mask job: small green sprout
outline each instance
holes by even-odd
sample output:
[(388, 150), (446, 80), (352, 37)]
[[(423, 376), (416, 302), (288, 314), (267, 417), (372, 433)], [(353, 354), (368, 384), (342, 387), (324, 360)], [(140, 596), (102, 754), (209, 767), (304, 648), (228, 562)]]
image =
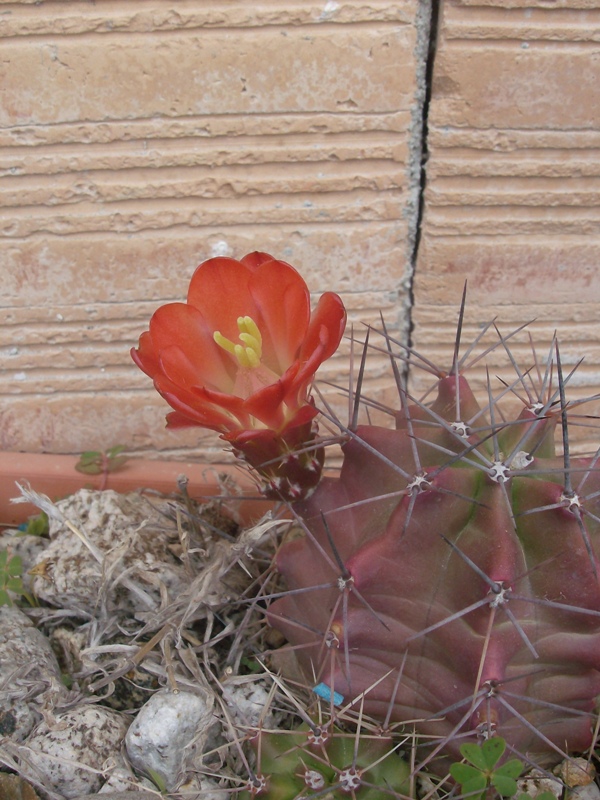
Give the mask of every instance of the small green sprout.
[(515, 758), (509, 760), (499, 766), (496, 766), (504, 753), (506, 746), (504, 739), (496, 736), (485, 741), (480, 745), (465, 743), (460, 748), (461, 753), (468, 763), (455, 763), (450, 768), (450, 773), (461, 787), (461, 794), (467, 795), (475, 800), (480, 800), (491, 786), (497, 790), (498, 794), (504, 797), (512, 797), (516, 794), (518, 789), (516, 781), (523, 769), (523, 763)]
[(40, 514), (30, 517), (24, 525), (19, 528), (24, 534), (43, 537), (48, 535), (49, 529), (49, 521), (48, 516), (45, 512), (41, 512)]
[(147, 768), (147, 773), (149, 777), (162, 795), (166, 795), (168, 790), (166, 783), (162, 775), (158, 772), (150, 768)]
[(103, 451), (86, 451), (82, 453), (78, 462), (75, 466), (76, 470), (84, 474), (91, 475), (103, 474), (101, 489), (106, 488), (109, 474), (123, 467), (128, 460), (128, 456), (120, 454), (126, 449), (123, 445), (118, 445)]
[(0, 606), (4, 605), (13, 606), (13, 601), (10, 592), (23, 596), (31, 605), (35, 605), (35, 602), (29, 593), (24, 588), (21, 575), (23, 571), (22, 558), (17, 555), (11, 555), (9, 550), (0, 550)]

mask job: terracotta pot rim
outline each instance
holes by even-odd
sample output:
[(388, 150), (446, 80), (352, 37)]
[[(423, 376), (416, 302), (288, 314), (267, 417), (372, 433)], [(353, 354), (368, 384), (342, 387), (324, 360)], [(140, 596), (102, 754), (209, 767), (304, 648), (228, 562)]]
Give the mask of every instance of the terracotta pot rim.
[[(178, 492), (177, 479), (182, 474), (188, 478), (188, 494), (195, 499), (209, 498), (220, 494), (219, 475), (233, 478), (245, 499), (240, 502), (239, 512), (243, 520), (250, 522), (260, 518), (271, 505), (260, 497), (256, 487), (245, 472), (235, 465), (152, 459), (131, 456), (123, 467), (109, 474), (105, 488), (124, 493), (146, 489), (168, 494)], [(101, 489), (103, 480), (103, 475), (89, 475), (78, 472), (75, 468), (80, 456), (51, 454), (8, 452), (0, 452), (0, 526), (17, 526), (39, 511), (35, 506), (25, 503), (13, 504), (10, 499), (20, 495), (16, 483), (28, 482), (32, 488), (54, 500), (69, 495), (82, 488)]]

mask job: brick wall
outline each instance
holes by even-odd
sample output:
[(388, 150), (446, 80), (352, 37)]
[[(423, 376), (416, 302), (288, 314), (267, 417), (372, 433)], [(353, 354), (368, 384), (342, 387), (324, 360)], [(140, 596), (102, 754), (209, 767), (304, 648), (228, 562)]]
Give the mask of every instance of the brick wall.
[[(239, 255), (263, 248), (299, 267), (315, 293), (334, 287), (343, 295), (354, 319), (373, 320), (381, 306), (399, 333), (406, 333), (409, 283), (417, 211), (424, 68), (429, 8), (422, 0), (334, 2), (113, 0), (50, 2), (5, 3), (0, 15), (2, 99), (0, 105), (0, 267), (2, 278), (0, 333), (0, 447), (24, 451), (73, 452), (121, 443), (140, 452), (199, 453), (210, 459), (221, 458), (220, 444), (210, 432), (165, 433), (165, 405), (127, 355), (159, 303), (183, 299), (195, 264), (214, 254)], [(346, 361), (341, 355), (327, 367), (326, 377), (345, 379)], [(369, 380), (372, 391), (385, 391), (389, 381), (374, 370)]]
[[(259, 247), (298, 266), (316, 294), (331, 287), (341, 292), (354, 320), (375, 321), (380, 307), (397, 335), (407, 337), (417, 218), (424, 78), (430, 8), (426, 0), (351, 2), (105, 0), (58, 2), (0, 2), (1, 79), (0, 124), (0, 369), (0, 448), (70, 453), (122, 443), (134, 451), (222, 458), (217, 437), (204, 432), (165, 433), (164, 404), (129, 360), (128, 351), (159, 303), (184, 298), (188, 280), (197, 262), (217, 253), (238, 256)], [(447, 354), (464, 279), (469, 278), (468, 338), (483, 320), (497, 314), (505, 330), (531, 318), (543, 348), (559, 326), (566, 364), (586, 356), (575, 390), (584, 395), (600, 385), (600, 281), (598, 267), (600, 108), (598, 29), (600, 13), (595, 0), (445, 0), (439, 3), (439, 25), (428, 126), (427, 181), (414, 290), (412, 342), (434, 357)], [(367, 390), (382, 400), (391, 389), (383, 361), (372, 365)], [(347, 348), (325, 368), (324, 378), (345, 382)]]
[[(414, 345), (450, 362), (454, 328), (464, 280), (468, 279), (469, 305), (466, 339), (478, 332), (479, 324), (497, 315), (504, 333), (533, 318), (532, 332), (546, 351), (557, 328), (567, 372), (582, 355), (586, 359), (573, 382), (573, 394), (590, 395), (600, 387), (600, 46), (598, 42), (600, 11), (595, 0), (466, 0), (441, 4), (429, 119), (427, 183), (422, 234), (415, 277)], [(524, 362), (529, 362), (527, 342), (514, 347)]]

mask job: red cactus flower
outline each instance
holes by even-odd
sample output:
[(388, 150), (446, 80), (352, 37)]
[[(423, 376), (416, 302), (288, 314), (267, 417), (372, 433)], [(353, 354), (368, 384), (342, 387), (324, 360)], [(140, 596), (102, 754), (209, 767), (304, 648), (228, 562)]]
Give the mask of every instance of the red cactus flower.
[(152, 317), (148, 331), (141, 335), (138, 348), (131, 351), (134, 362), (153, 379), (155, 387), (175, 411), (167, 415), (168, 427), (198, 426), (216, 430), (231, 442), (246, 440), (252, 431), (259, 440), (266, 430), (281, 436), (288, 430), (309, 422), (317, 413), (309, 399), (310, 386), (317, 368), (337, 350), (345, 325), (346, 315), (342, 300), (332, 292), (324, 293), (311, 317), (309, 291), (303, 279), (293, 267), (264, 253), (255, 252), (239, 260), (224, 257), (212, 258), (200, 265), (192, 276), (186, 303), (173, 303), (160, 307)]

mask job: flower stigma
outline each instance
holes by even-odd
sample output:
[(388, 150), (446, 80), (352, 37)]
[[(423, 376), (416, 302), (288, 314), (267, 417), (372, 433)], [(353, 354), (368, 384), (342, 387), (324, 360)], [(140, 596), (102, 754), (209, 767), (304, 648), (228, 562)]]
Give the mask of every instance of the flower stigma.
[(213, 333), (214, 341), (222, 348), (234, 356), (241, 367), (250, 368), (254, 368), (260, 365), (262, 354), (262, 337), (259, 328), (250, 316), (242, 316), (237, 318), (237, 324), (239, 332), (239, 339), (243, 344), (235, 343), (223, 336), (218, 330)]

